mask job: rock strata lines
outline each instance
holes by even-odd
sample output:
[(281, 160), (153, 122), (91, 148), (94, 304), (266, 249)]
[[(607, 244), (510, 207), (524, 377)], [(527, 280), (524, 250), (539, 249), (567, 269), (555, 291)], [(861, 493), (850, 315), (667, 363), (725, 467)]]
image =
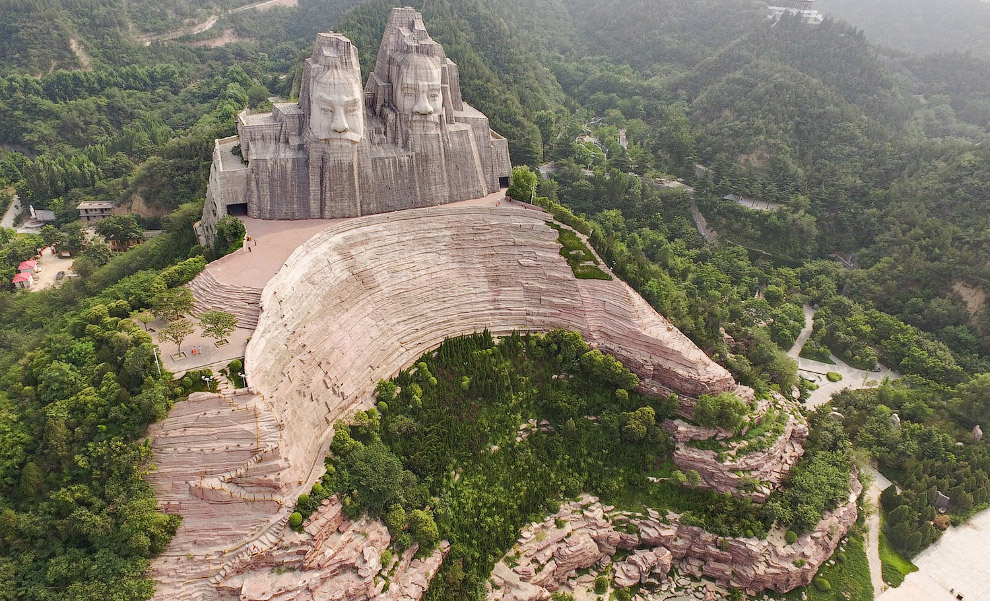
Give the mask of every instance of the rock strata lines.
[(256, 556), (276, 549), (293, 501), (320, 475), (335, 421), (371, 404), (376, 381), (390, 377), (447, 338), (488, 329), (495, 335), (562, 328), (577, 329), (592, 346), (614, 354), (642, 378), (643, 387), (658, 391), (679, 390), (694, 396), (736, 388), (730, 374), (711, 360), (622, 281), (577, 280), (559, 251), (556, 232), (545, 223), (550, 218), (541, 211), (503, 203), (501, 207), (449, 205), (363, 217), (332, 224), (298, 248), (262, 292), (259, 324), (247, 348), (245, 365), (253, 390), (228, 400), (204, 395), (179, 404), (167, 420), (151, 429), (158, 470), (152, 480), (167, 511), (180, 513), (185, 518), (177, 536), (153, 567), (160, 599), (187, 597), (192, 589), (204, 599), (230, 598), (229, 588), (221, 598), (216, 587), (253, 564)]

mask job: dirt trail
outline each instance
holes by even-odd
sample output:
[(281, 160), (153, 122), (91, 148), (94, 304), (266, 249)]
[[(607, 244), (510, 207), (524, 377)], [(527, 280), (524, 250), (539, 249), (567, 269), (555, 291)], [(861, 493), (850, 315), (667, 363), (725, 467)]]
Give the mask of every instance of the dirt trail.
[[(196, 35), (211, 29), (223, 14), (213, 14), (206, 20), (190, 27), (184, 26), (171, 31), (160, 34), (145, 34), (138, 37), (148, 46), (153, 42), (173, 40), (186, 35)], [(225, 14), (231, 14), (253, 9), (262, 12), (278, 7), (294, 7), (298, 5), (298, 0), (266, 0), (234, 9)], [(226, 32), (220, 37), (227, 39), (221, 43), (211, 43), (212, 41), (195, 42), (190, 45), (202, 46), (207, 45), (213, 46), (220, 45), (238, 40), (236, 35)]]

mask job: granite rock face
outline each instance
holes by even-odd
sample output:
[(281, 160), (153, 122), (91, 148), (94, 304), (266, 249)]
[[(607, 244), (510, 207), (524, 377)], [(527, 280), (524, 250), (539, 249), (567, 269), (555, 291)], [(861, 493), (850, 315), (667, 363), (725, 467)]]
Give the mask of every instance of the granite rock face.
[[(276, 103), (271, 113), (241, 113), (238, 117), (238, 136), (217, 141), (203, 216), (197, 227), (202, 242), (212, 243), (216, 224), (231, 205), (252, 217), (264, 219), (297, 219), (353, 217), (483, 197), (507, 185), (511, 169), (507, 141), (490, 129), (488, 118), (462, 100), (457, 64), (448, 59), (442, 47), (429, 36), (420, 14), (411, 8), (392, 8), (373, 72), (362, 90), (358, 51), (346, 37), (333, 33), (318, 34), (312, 56), (306, 61), (299, 103)], [(241, 158), (232, 154), (239, 147)]]
[[(438, 569), (449, 546), (445, 542), (429, 556), (422, 559), (413, 558), (418, 549), (415, 545), (399, 557), (393, 557), (389, 565), (382, 565), (382, 552), (390, 546), (390, 536), (383, 524), (365, 517), (355, 522), (347, 520), (337, 497), (326, 500), (304, 525), (304, 533), (288, 532), (276, 547), (253, 555), (220, 581), (216, 586), (219, 598), (243, 601), (276, 601), (334, 599), (353, 601), (417, 601)], [(379, 577), (383, 570), (395, 570), (396, 577), (386, 591), (384, 579)]]

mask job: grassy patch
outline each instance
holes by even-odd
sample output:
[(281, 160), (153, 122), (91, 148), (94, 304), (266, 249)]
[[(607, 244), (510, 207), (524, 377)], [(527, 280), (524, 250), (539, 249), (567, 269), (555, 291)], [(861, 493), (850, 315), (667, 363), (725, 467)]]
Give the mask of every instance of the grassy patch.
[(779, 598), (794, 601), (802, 599), (802, 593), (806, 593), (808, 601), (832, 601), (843, 599), (850, 601), (873, 601), (874, 595), (868, 561), (862, 536), (856, 533), (850, 533), (844, 552), (845, 561), (838, 561), (839, 550), (831, 558), (836, 560), (834, 565), (824, 565), (816, 576), (829, 582), (831, 590), (822, 592), (814, 586), (800, 587)]
[(917, 566), (905, 558), (892, 547), (887, 540), (882, 530), (879, 536), (879, 546), (878, 550), (882, 565), (882, 574), (884, 581), (894, 587), (899, 586), (903, 581), (906, 575), (919, 569)]
[(838, 382), (843, 379), (842, 375), (837, 372), (829, 371), (826, 375), (827, 380), (830, 382)]
[(560, 254), (564, 257), (577, 279), (589, 279), (612, 280), (611, 276), (598, 267), (599, 261), (595, 254), (573, 230), (562, 227), (555, 223), (548, 221), (549, 226), (558, 232), (558, 242), (561, 246)]

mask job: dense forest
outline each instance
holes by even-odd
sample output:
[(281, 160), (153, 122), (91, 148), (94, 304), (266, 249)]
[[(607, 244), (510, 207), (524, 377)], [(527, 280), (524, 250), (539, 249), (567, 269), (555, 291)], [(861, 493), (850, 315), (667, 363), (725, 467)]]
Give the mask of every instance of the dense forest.
[[(756, 0), (431, 0), (422, 7), (428, 28), (460, 68), (464, 98), (490, 116), (493, 127), (508, 138), (514, 165), (546, 168), (537, 185), (538, 201), (560, 220), (586, 233), (608, 266), (738, 378), (761, 394), (809, 390), (785, 354), (803, 326), (802, 304), (819, 307), (808, 353), (868, 368), (880, 362), (907, 376), (895, 384), (841, 396), (834, 405), (847, 416), (845, 436), (871, 453), (904, 492), (884, 499), (890, 543), (912, 555), (936, 538), (942, 526), (928, 508), (935, 489), (951, 496), (948, 519), (957, 522), (989, 503), (986, 453), (974, 445), (957, 448), (974, 425), (990, 423), (985, 372), (990, 372), (990, 221), (990, 70), (985, 3), (916, 1), (877, 30), (878, 17), (895, 2), (822, 0), (822, 9), (849, 17), (810, 27), (787, 17), (773, 25)], [(318, 31), (341, 30), (357, 44), (367, 73), (392, 1), (310, 0), (257, 12), (248, 0), (8, 0), (0, 4), (0, 208), (16, 193), (24, 205), (55, 210), (58, 221), (42, 240), (0, 229), (0, 275), (7, 275), (42, 242), (79, 239), (76, 204), (101, 199), (137, 214), (140, 226), (166, 231), (157, 241), (113, 258), (95, 251), (80, 259), (87, 277), (41, 293), (0, 293), (0, 519), (0, 583), (0, 599), (146, 599), (152, 589), (142, 570), (175, 530), (174, 520), (156, 512), (151, 491), (139, 478), (149, 463), (142, 430), (183, 395), (147, 363), (151, 339), (125, 317), (152, 302), (142, 290), (172, 264), (225, 251), (198, 247), (190, 229), (206, 186), (213, 139), (233, 132), (236, 113), (298, 94), (303, 62)], [(382, 444), (404, 458), (404, 443), (387, 430), (394, 416), (382, 412)], [(793, 518), (797, 499), (775, 499), (774, 518)], [(775, 206), (760, 212), (723, 198), (730, 193)], [(512, 519), (517, 523), (550, 502), (534, 496)], [(707, 242), (692, 221), (698, 210), (719, 236)], [(441, 492), (425, 467), (409, 467), (434, 495)], [(436, 524), (444, 536), (455, 536), (458, 526), (438, 511)], [(646, 400), (614, 404), (616, 413), (635, 412)], [(894, 433), (887, 427), (895, 410), (904, 424)], [(667, 186), (678, 177), (695, 191)], [(763, 514), (741, 523), (766, 524)], [(606, 483), (582, 482), (600, 493)]]

